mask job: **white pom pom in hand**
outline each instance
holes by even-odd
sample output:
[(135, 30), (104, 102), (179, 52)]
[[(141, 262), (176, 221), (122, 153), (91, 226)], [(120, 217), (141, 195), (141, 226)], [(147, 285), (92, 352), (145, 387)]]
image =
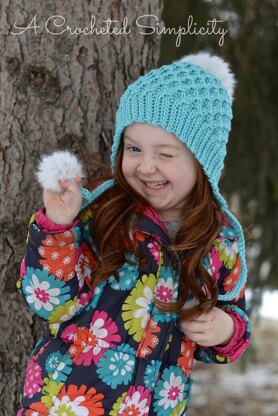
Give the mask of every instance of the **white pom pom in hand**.
[(86, 177), (81, 163), (75, 155), (68, 151), (57, 151), (52, 154), (43, 156), (38, 166), (38, 169), (36, 173), (36, 176), (42, 188), (59, 193), (62, 193), (64, 190), (59, 183), (59, 180), (63, 180), (72, 181), (77, 177)]

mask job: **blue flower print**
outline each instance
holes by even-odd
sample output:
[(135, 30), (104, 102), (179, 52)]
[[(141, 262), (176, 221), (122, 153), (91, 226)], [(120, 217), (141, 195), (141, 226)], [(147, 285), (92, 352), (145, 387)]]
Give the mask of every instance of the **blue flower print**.
[(85, 309), (87, 310), (91, 309), (89, 308), (95, 309), (102, 294), (104, 289), (105, 284), (106, 286), (106, 281), (102, 282), (94, 289), (93, 295), (91, 301)]
[(48, 373), (49, 376), (51, 376), (51, 380), (55, 380), (57, 383), (64, 382), (65, 382), (72, 370), (72, 361), (71, 357), (67, 354), (62, 355), (59, 351), (49, 354), (46, 360), (45, 368)]
[(161, 365), (161, 361), (157, 360), (152, 360), (151, 363), (146, 368), (144, 376), (144, 381), (145, 387), (150, 389), (152, 391), (154, 388), (156, 384), (160, 367)]
[(139, 272), (135, 257), (127, 253), (125, 258), (135, 264), (126, 263), (125, 262), (121, 268), (117, 270), (119, 277), (118, 281), (113, 275), (109, 277), (108, 281), (111, 287), (115, 290), (131, 290), (135, 285), (139, 275)]
[(219, 235), (231, 239), (238, 238), (238, 236), (235, 229), (231, 226), (223, 226), (220, 231)]
[(46, 361), (45, 368), (49, 375), (53, 374), (62, 358), (62, 354), (59, 352), (53, 352), (46, 358)]
[[(167, 303), (176, 300), (178, 295), (178, 277), (175, 271), (171, 267), (167, 267), (162, 266), (160, 270), (159, 277), (156, 287), (155, 296), (158, 300)], [(176, 319), (176, 313), (164, 313), (160, 311), (154, 306), (153, 316), (156, 321), (165, 322), (169, 322)]]
[(70, 297), (68, 293), (70, 289), (63, 280), (56, 279), (55, 275), (50, 275), (44, 270), (35, 269), (31, 267), (27, 267), (26, 274), (23, 279), (22, 286), (27, 301), (32, 310), (45, 320), (58, 305), (64, 305), (65, 303)]
[(157, 384), (154, 390), (154, 406), (157, 416), (167, 416), (171, 415), (174, 409), (184, 402), (184, 407), (186, 404), (186, 400), (185, 400), (188, 396), (189, 383), (188, 380), (182, 371), (182, 370), (175, 366), (171, 366), (168, 368), (164, 369), (160, 379)]
[(121, 344), (116, 348), (105, 350), (104, 357), (99, 360), (97, 372), (102, 381), (108, 385), (113, 389), (116, 389), (118, 385), (122, 384), (127, 385), (131, 380), (134, 367), (135, 363), (135, 350), (127, 344)]

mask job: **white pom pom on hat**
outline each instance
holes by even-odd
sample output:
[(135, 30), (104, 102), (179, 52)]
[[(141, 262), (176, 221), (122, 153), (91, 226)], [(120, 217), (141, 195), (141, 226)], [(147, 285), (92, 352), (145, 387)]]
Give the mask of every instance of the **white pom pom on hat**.
[(59, 180), (64, 180), (73, 181), (77, 177), (84, 177), (86, 176), (81, 163), (75, 155), (69, 151), (65, 150), (66, 151), (56, 151), (52, 154), (43, 156), (39, 163), (37, 171), (36, 176), (42, 188), (59, 193), (62, 193), (64, 190), (59, 183)]
[(236, 82), (235, 77), (233, 73), (230, 68), (229, 64), (220, 57), (215, 55), (211, 55), (210, 53), (206, 52), (198, 52), (200, 53), (187, 55), (181, 58), (178, 62), (188, 62), (199, 66), (216, 76), (222, 84), (227, 91), (232, 101), (233, 99)]

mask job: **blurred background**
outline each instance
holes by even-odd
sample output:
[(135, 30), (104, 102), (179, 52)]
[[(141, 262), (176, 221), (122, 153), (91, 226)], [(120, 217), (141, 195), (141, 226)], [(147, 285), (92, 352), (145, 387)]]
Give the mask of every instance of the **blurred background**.
[[(161, 65), (179, 58), (186, 54), (204, 50), (216, 53), (224, 57), (230, 63), (237, 80), (234, 104), (234, 116), (225, 165), (220, 186), (230, 205), (244, 226), (246, 236), (249, 277), (247, 290), (249, 310), (252, 322), (253, 332), (251, 346), (245, 355), (236, 363), (227, 366), (205, 366), (196, 362), (193, 374), (195, 382), (188, 416), (196, 416), (202, 414), (207, 416), (278, 415), (278, 353), (277, 349), (278, 329), (278, 137), (278, 87), (278, 0), (172, 0), (164, 2), (163, 20), (166, 28), (176, 28), (175, 33), (162, 35), (160, 61)], [(220, 28), (228, 30), (221, 45), (221, 34), (201, 35), (188, 34), (181, 37), (180, 45), (177, 47), (177, 31), (179, 27), (188, 27), (192, 16), (191, 34), (195, 26), (195, 33), (202, 27), (212, 29), (212, 19), (218, 20), (214, 33)]]

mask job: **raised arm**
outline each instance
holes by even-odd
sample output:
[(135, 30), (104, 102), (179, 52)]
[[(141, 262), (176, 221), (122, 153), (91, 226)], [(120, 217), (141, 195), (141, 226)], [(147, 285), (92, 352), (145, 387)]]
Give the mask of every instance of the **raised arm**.
[(25, 255), (21, 267), (19, 286), (30, 308), (42, 318), (48, 321), (51, 331), (55, 335), (61, 323), (70, 319), (81, 311), (91, 301), (92, 295), (89, 285), (91, 271), (95, 264), (96, 259), (86, 240), (87, 225), (78, 215), (82, 200), (79, 188), (80, 177), (74, 182), (60, 182), (66, 192), (58, 194), (44, 189), (44, 200), (45, 208), (34, 215), (30, 223)]

